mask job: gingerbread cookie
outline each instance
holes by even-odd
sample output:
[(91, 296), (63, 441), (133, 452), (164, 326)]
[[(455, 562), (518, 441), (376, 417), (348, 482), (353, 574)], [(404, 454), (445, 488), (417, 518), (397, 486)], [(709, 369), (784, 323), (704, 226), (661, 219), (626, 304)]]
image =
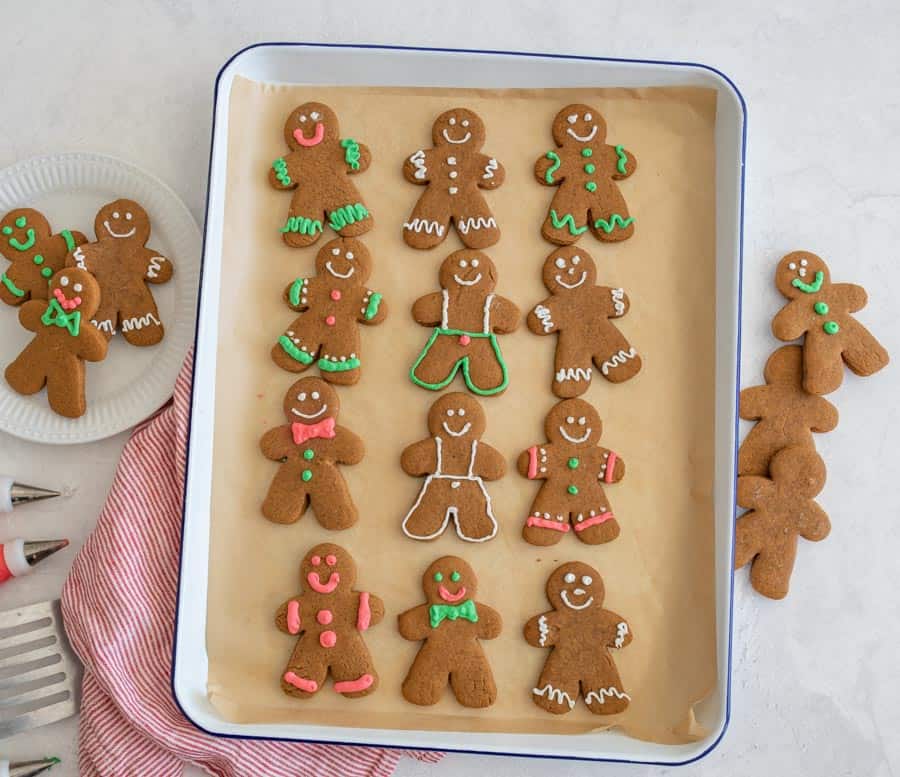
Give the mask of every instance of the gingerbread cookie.
[(413, 704), (432, 705), (439, 701), (448, 683), (459, 703), (466, 707), (479, 708), (490, 706), (496, 700), (497, 690), (491, 669), (479, 639), (495, 639), (502, 630), (502, 621), (498, 612), (474, 599), (477, 591), (477, 579), (471, 567), (464, 560), (451, 556), (445, 556), (431, 563), (421, 581), (427, 603), (413, 608), (398, 616), (398, 629), (405, 640), (424, 641), (402, 685), (403, 696)]
[(832, 284), (827, 264), (819, 257), (806, 251), (797, 251), (783, 257), (776, 270), (776, 287), (790, 301), (775, 317), (771, 325), (774, 336), (783, 341), (792, 341), (804, 335), (804, 387), (808, 392), (821, 395), (831, 393), (841, 385), (843, 378), (843, 361), (857, 375), (868, 376), (883, 368), (890, 361), (886, 349), (851, 315), (866, 306), (867, 294), (862, 287), (851, 284)]
[(551, 296), (536, 305), (527, 318), (528, 328), (537, 335), (557, 334), (553, 389), (554, 394), (562, 398), (578, 397), (589, 388), (592, 377), (592, 362), (606, 380), (618, 384), (639, 373), (642, 364), (640, 356), (610, 319), (625, 316), (631, 304), (623, 289), (596, 285), (596, 266), (591, 256), (581, 248), (565, 247), (553, 251), (544, 262), (542, 279)]
[(283, 406), (287, 424), (271, 429), (264, 434), (260, 442), (261, 451), (266, 458), (280, 463), (262, 506), (262, 514), (273, 522), (287, 524), (301, 519), (309, 504), (322, 527), (331, 530), (344, 530), (357, 522), (358, 512), (338, 465), (352, 465), (361, 462), (365, 450), (363, 441), (348, 429), (337, 425), (340, 403), (335, 390), (321, 378), (307, 377), (295, 382), (286, 393)]
[(408, 182), (427, 186), (403, 227), (404, 241), (413, 248), (428, 249), (440, 244), (446, 237), (450, 223), (454, 223), (462, 243), (468, 248), (483, 249), (496, 243), (501, 235), (495, 219), (479, 189), (496, 189), (504, 183), (505, 171), (497, 159), (479, 152), (485, 141), (485, 128), (481, 119), (472, 111), (464, 108), (454, 108), (439, 115), (432, 126), (433, 148), (417, 151), (404, 162), (403, 173)]
[(356, 384), (360, 378), (361, 355), (358, 324), (373, 325), (381, 323), (387, 315), (387, 307), (380, 294), (364, 286), (371, 272), (371, 260), (367, 248), (358, 240), (339, 238), (327, 243), (318, 253), (316, 259), (316, 275), (310, 278), (298, 278), (285, 289), (284, 298), (290, 308), (301, 313), (278, 340), (271, 352), (272, 358), (280, 367), (292, 372), (302, 372), (316, 361), (323, 378), (332, 383), (347, 385)]
[(589, 710), (596, 715), (616, 714), (625, 710), (630, 702), (610, 652), (628, 645), (633, 638), (632, 631), (626, 620), (614, 612), (603, 608), (604, 584), (597, 570), (583, 562), (569, 562), (558, 567), (547, 580), (546, 595), (553, 609), (530, 619), (523, 629), (525, 640), (532, 646), (551, 649), (536, 685), (532, 690), (532, 699), (536, 705), (554, 714), (568, 713), (573, 709), (580, 693)]
[(299, 637), (281, 679), (282, 691), (295, 698), (308, 699), (321, 689), (330, 671), (333, 681), (333, 689), (350, 699), (370, 695), (378, 687), (378, 674), (361, 633), (383, 620), (384, 604), (378, 595), (353, 589), (356, 579), (356, 565), (349, 553), (337, 545), (325, 543), (314, 547), (305, 555), (300, 568), (300, 583), (306, 590), (288, 600), (278, 608), (275, 618), (276, 625), (282, 632)]
[(619, 535), (620, 529), (604, 491), (603, 485), (621, 481), (625, 474), (624, 460), (614, 452), (598, 445), (602, 432), (602, 422), (596, 410), (583, 399), (568, 399), (556, 404), (546, 416), (545, 431), (548, 441), (529, 448), (518, 457), (517, 467), (520, 474), (532, 480), (543, 480), (523, 529), (523, 539), (534, 545), (544, 546), (556, 544), (572, 527), (577, 538), (588, 544), (598, 544), (612, 541)]
[(297, 107), (289, 115), (284, 126), (284, 138), (290, 151), (287, 155), (274, 161), (269, 172), (269, 182), (276, 189), (294, 191), (285, 225), (281, 229), (285, 243), (293, 247), (303, 247), (316, 243), (323, 231), (324, 222), (342, 237), (356, 237), (370, 230), (375, 223), (350, 176), (366, 172), (372, 159), (368, 147), (351, 138), (341, 139), (337, 116), (331, 108), (319, 102), (308, 102)]
[(553, 120), (552, 133), (557, 148), (547, 152), (536, 161), (534, 170), (536, 179), (544, 185), (558, 187), (551, 202), (549, 212), (542, 228), (542, 234), (546, 240), (561, 245), (570, 245), (589, 229), (599, 241), (616, 242), (632, 237), (635, 225), (616, 181), (627, 178), (635, 172), (637, 164), (634, 156), (620, 145), (606, 145), (606, 122), (596, 109), (582, 104), (572, 104), (562, 109)]
[(401, 465), (406, 474), (426, 477), (418, 496), (402, 523), (403, 532), (412, 539), (430, 540), (442, 535), (452, 517), (458, 537), (469, 542), (482, 542), (495, 537), (498, 528), (484, 480), (498, 480), (506, 473), (505, 459), (497, 450), (481, 440), (486, 424), (483, 410), (476, 400), (463, 393), (448, 393), (434, 402), (428, 414), (428, 428), (430, 437), (408, 446), (402, 453)]
[(6, 380), (15, 391), (27, 395), (37, 393), (46, 385), (50, 407), (58, 414), (72, 418), (81, 417), (86, 411), (85, 388), (85, 361), (102, 361), (107, 355), (107, 340), (95, 328), (86, 324), (99, 306), (101, 293), (97, 281), (86, 271), (68, 267), (57, 272), (49, 281), (50, 301), (34, 299), (23, 304), (19, 310), (19, 321), (25, 329), (35, 333), (35, 337), (5, 371)]
[(0, 300), (9, 305), (19, 305), (31, 299), (48, 300), (48, 281), (53, 274), (63, 267), (68, 253), (88, 239), (79, 231), (62, 230), (54, 235), (46, 218), (38, 211), (28, 208), (20, 208), (8, 212), (0, 221), (0, 255), (12, 263), (0, 277)]
[(750, 579), (753, 586), (759, 593), (774, 599), (784, 598), (787, 594), (797, 550), (797, 535), (809, 541), (825, 540), (831, 530), (828, 516), (813, 499), (823, 488), (826, 477), (824, 462), (813, 449), (802, 447), (791, 447), (780, 450), (770, 461), (771, 478), (747, 475), (737, 478), (737, 504), (750, 510), (738, 518), (735, 528), (735, 570), (751, 563)]
[(747, 388), (740, 392), (740, 415), (742, 419), (758, 421), (747, 435), (739, 449), (738, 474), (768, 476), (770, 462), (775, 453), (786, 447), (797, 446), (814, 449), (812, 432), (829, 432), (837, 426), (838, 412), (834, 405), (822, 397), (807, 393), (803, 388), (803, 350), (801, 346), (783, 346), (775, 351), (767, 361), (764, 373), (766, 385)]
[(428, 390), (440, 390), (450, 384), (461, 368), (467, 388), (477, 394), (487, 396), (501, 393), (507, 388), (509, 378), (496, 335), (512, 332), (519, 326), (520, 311), (511, 301), (494, 293), (497, 279), (497, 272), (491, 259), (482, 252), (463, 249), (450, 254), (442, 263), (439, 274), (440, 291), (419, 298), (412, 307), (413, 318), (422, 325), (435, 327), (433, 333), (410, 370), (411, 381)]
[(136, 346), (149, 346), (159, 343), (164, 338), (164, 329), (154, 297), (147, 284), (161, 284), (170, 280), (174, 271), (171, 261), (146, 245), (151, 233), (150, 219), (144, 208), (133, 200), (120, 199), (101, 207), (95, 219), (96, 242), (78, 246), (68, 257), (67, 264), (86, 270), (96, 277), (100, 285), (102, 297), (100, 306), (90, 321), (110, 339), (120, 325), (125, 341)]

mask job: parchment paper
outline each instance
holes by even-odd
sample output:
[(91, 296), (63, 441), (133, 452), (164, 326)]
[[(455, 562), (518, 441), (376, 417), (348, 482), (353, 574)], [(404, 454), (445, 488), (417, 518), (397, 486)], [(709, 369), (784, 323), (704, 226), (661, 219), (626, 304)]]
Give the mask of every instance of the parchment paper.
[[(500, 91), (272, 86), (237, 78), (231, 93), (225, 231), (219, 334), (207, 643), (210, 699), (227, 719), (242, 722), (290, 722), (409, 729), (576, 733), (617, 725), (634, 737), (672, 744), (702, 735), (691, 706), (713, 688), (716, 679), (712, 483), (713, 479), (715, 162), (714, 155), (715, 91), (691, 88)], [(550, 124), (559, 107), (574, 101), (595, 105), (607, 119), (610, 143), (623, 143), (638, 159), (638, 172), (621, 186), (637, 224), (634, 238), (619, 244), (600, 244), (586, 233), (579, 242), (598, 262), (600, 284), (625, 287), (633, 306), (619, 325), (644, 357), (643, 372), (626, 384), (612, 385), (597, 376), (587, 395), (605, 421), (602, 441), (626, 459), (627, 477), (607, 491), (623, 532), (612, 544), (588, 547), (569, 533), (553, 548), (532, 547), (521, 538), (521, 528), (538, 486), (515, 473), (518, 452), (543, 440), (543, 417), (556, 400), (550, 390), (555, 337), (536, 337), (524, 328), (499, 340), (511, 372), (507, 393), (482, 400), (489, 421), (484, 439), (509, 457), (507, 477), (489, 486), (501, 530), (495, 540), (479, 545), (461, 542), (451, 528), (431, 544), (409, 540), (399, 528), (423, 481), (403, 474), (398, 461), (403, 447), (426, 436), (426, 411), (438, 395), (412, 385), (406, 373), (431, 331), (413, 322), (409, 307), (418, 296), (437, 289), (437, 268), (446, 255), (462, 246), (454, 231), (438, 249), (416, 252), (403, 243), (400, 228), (423, 189), (402, 179), (402, 160), (420, 147), (429, 147), (432, 119), (454, 104), (473, 108), (487, 123), (485, 151), (504, 162), (507, 183), (486, 195), (503, 233), (489, 252), (499, 269), (498, 293), (515, 301), (524, 312), (547, 295), (539, 276), (549, 250), (539, 231), (553, 191), (532, 179), (533, 160), (551, 146)], [(369, 171), (355, 179), (375, 218), (375, 229), (364, 236), (376, 264), (368, 285), (383, 293), (392, 310), (383, 326), (363, 329), (362, 382), (341, 390), (341, 423), (365, 438), (368, 452), (362, 465), (342, 468), (362, 513), (357, 527), (336, 534), (323, 530), (310, 513), (287, 527), (267, 522), (258, 509), (277, 467), (258, 453), (258, 439), (267, 428), (284, 423), (281, 398), (296, 377), (272, 364), (268, 350), (295, 314), (280, 302), (282, 290), (294, 277), (312, 273), (316, 248), (290, 249), (279, 238), (291, 195), (270, 189), (265, 178), (272, 160), (285, 153), (282, 123), (293, 106), (315, 98), (333, 106), (341, 120), (341, 135), (369, 144), (374, 160)], [(295, 641), (272, 625), (278, 604), (299, 591), (298, 565), (307, 548), (328, 539), (351, 551), (359, 566), (358, 587), (384, 597), (386, 620), (366, 634), (382, 681), (377, 693), (363, 699), (345, 699), (327, 688), (307, 702), (284, 696), (278, 682)], [(549, 651), (529, 647), (520, 633), (526, 619), (549, 608), (543, 590), (548, 573), (567, 560), (584, 560), (599, 569), (606, 583), (606, 606), (628, 618), (635, 641), (613, 655), (632, 702), (625, 714), (609, 719), (591, 715), (581, 702), (565, 716), (550, 716), (531, 702), (531, 690)], [(478, 599), (497, 608), (505, 619), (502, 637), (484, 644), (500, 691), (492, 708), (475, 711), (461, 707), (449, 692), (436, 706), (422, 709), (403, 700), (399, 686), (420, 644), (404, 641), (396, 630), (396, 614), (423, 602), (419, 579), (428, 562), (446, 553), (464, 556), (480, 576)], [(447, 390), (463, 390), (459, 377)]]

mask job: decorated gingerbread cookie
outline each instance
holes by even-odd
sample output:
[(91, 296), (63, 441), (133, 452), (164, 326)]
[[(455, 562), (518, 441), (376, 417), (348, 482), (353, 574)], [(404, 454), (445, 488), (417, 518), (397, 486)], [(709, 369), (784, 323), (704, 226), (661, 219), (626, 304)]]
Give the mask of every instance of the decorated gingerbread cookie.
[(569, 713), (574, 707), (580, 694), (591, 713), (601, 715), (615, 714), (626, 710), (631, 697), (626, 693), (610, 651), (628, 645), (633, 638), (632, 631), (626, 620), (614, 612), (603, 608), (604, 584), (597, 570), (583, 562), (569, 562), (558, 567), (550, 576), (546, 585), (546, 595), (553, 609), (530, 619), (524, 627), (524, 638), (532, 646), (551, 649), (532, 694), (535, 705), (555, 714)]
[(618, 384), (639, 373), (642, 364), (640, 356), (610, 319), (620, 318), (628, 312), (630, 302), (623, 289), (596, 285), (596, 267), (593, 259), (585, 250), (572, 247), (563, 247), (552, 252), (545, 261), (542, 275), (543, 281), (551, 296), (536, 305), (527, 318), (528, 328), (537, 335), (557, 334), (553, 387), (553, 393), (562, 398), (579, 396), (589, 388), (592, 377), (592, 362), (606, 380)]
[(511, 301), (494, 293), (497, 280), (496, 268), (490, 258), (482, 252), (464, 249), (450, 254), (441, 265), (439, 276), (441, 290), (419, 298), (412, 307), (413, 318), (422, 325), (434, 327), (433, 333), (411, 368), (410, 377), (415, 384), (430, 390), (440, 390), (450, 384), (460, 369), (467, 387), (474, 393), (487, 396), (501, 393), (507, 388), (509, 377), (496, 335), (512, 332), (519, 326), (520, 311)]
[(804, 335), (804, 388), (810, 393), (822, 395), (836, 390), (843, 381), (843, 362), (857, 375), (868, 376), (883, 368), (890, 361), (886, 350), (852, 314), (864, 308), (868, 299), (865, 290), (856, 284), (832, 284), (828, 267), (821, 258), (809, 252), (797, 251), (783, 257), (776, 270), (776, 287), (790, 301), (775, 317), (772, 324), (773, 333), (779, 340), (792, 341)]
[(286, 221), (281, 230), (285, 243), (293, 247), (309, 246), (319, 240), (325, 223), (342, 237), (356, 237), (370, 230), (375, 223), (350, 176), (365, 172), (371, 161), (370, 150), (364, 145), (351, 138), (341, 139), (337, 116), (331, 108), (319, 102), (308, 102), (297, 107), (288, 116), (284, 126), (284, 138), (290, 151), (273, 162), (269, 174), (269, 183), (278, 190), (294, 190)]
[(305, 555), (300, 568), (300, 580), (304, 590), (281, 605), (275, 617), (276, 626), (283, 632), (298, 638), (281, 680), (282, 690), (288, 695), (303, 699), (310, 698), (321, 689), (330, 671), (334, 691), (350, 698), (362, 697), (374, 692), (378, 685), (378, 674), (361, 633), (383, 620), (384, 604), (376, 594), (355, 590), (356, 565), (349, 553), (337, 545), (325, 543), (314, 547)]
[(495, 537), (498, 528), (484, 480), (497, 480), (505, 474), (505, 460), (499, 452), (481, 440), (486, 424), (484, 413), (479, 403), (466, 393), (448, 393), (436, 400), (428, 413), (428, 428), (430, 436), (407, 447), (401, 457), (402, 468), (407, 474), (426, 477), (420, 492), (402, 524), (403, 532), (410, 538), (424, 540), (435, 539), (443, 533), (452, 517), (458, 537), (469, 542), (482, 542)]
[(26, 330), (36, 333), (31, 342), (5, 370), (6, 380), (15, 391), (27, 395), (37, 393), (46, 385), (50, 407), (58, 414), (72, 418), (81, 417), (86, 411), (85, 388), (85, 361), (101, 361), (107, 356), (107, 338), (87, 323), (100, 305), (100, 289), (96, 280), (84, 270), (68, 268), (59, 271), (51, 277), (49, 284), (50, 301), (35, 299), (24, 303), (19, 310), (19, 321)]
[(283, 408), (288, 423), (271, 429), (264, 434), (260, 442), (261, 451), (266, 458), (279, 463), (279, 470), (272, 481), (262, 506), (263, 516), (276, 523), (294, 523), (302, 517), (310, 505), (319, 523), (328, 530), (346, 529), (357, 521), (358, 512), (338, 466), (358, 464), (362, 459), (365, 451), (363, 441), (348, 429), (337, 425), (340, 403), (334, 388), (320, 378), (306, 377), (295, 382), (286, 393)]
[(753, 586), (759, 593), (774, 599), (781, 599), (787, 595), (797, 550), (797, 535), (809, 541), (825, 540), (830, 531), (830, 522), (827, 515), (813, 499), (823, 488), (826, 476), (824, 463), (813, 449), (805, 447), (791, 447), (780, 450), (772, 459), (770, 465), (771, 478), (747, 475), (737, 478), (737, 503), (750, 510), (737, 519), (735, 530), (735, 570), (751, 563), (750, 579)]
[(757, 421), (739, 448), (738, 475), (768, 476), (770, 459), (781, 449), (793, 446), (814, 449), (812, 433), (828, 432), (834, 429), (838, 421), (838, 411), (829, 401), (820, 396), (807, 393), (803, 388), (803, 350), (801, 346), (783, 346), (775, 351), (767, 361), (764, 374), (766, 385), (747, 388), (740, 392), (740, 417), (746, 420)]
[(634, 230), (634, 221), (616, 182), (632, 175), (637, 165), (635, 157), (620, 145), (606, 145), (606, 123), (597, 110), (587, 105), (573, 104), (562, 109), (553, 120), (552, 133), (556, 148), (547, 152), (536, 161), (534, 172), (538, 181), (544, 185), (557, 187), (541, 232), (546, 240), (561, 245), (570, 245), (589, 229), (599, 241), (616, 242), (632, 237)]
[(416, 150), (404, 163), (403, 174), (410, 183), (427, 186), (402, 229), (404, 241), (413, 248), (428, 249), (440, 244), (446, 237), (450, 223), (454, 223), (461, 241), (469, 248), (482, 249), (494, 244), (500, 239), (500, 232), (493, 215), (480, 191), (498, 188), (505, 180), (505, 170), (498, 160), (480, 152), (485, 140), (485, 128), (481, 119), (472, 111), (464, 108), (454, 108), (439, 115), (432, 126), (433, 148)]
[(149, 346), (159, 343), (164, 338), (164, 329), (154, 297), (148, 285), (165, 283), (171, 279), (174, 269), (171, 261), (155, 250), (146, 246), (151, 234), (150, 220), (144, 208), (133, 200), (120, 199), (101, 207), (95, 219), (96, 242), (78, 246), (68, 257), (67, 264), (86, 270), (96, 277), (100, 285), (102, 298), (100, 306), (90, 321), (110, 339), (120, 325), (125, 341), (136, 346)]
[(621, 530), (604, 491), (604, 486), (621, 481), (625, 474), (624, 460), (613, 451), (598, 445), (602, 432), (602, 422), (596, 410), (583, 399), (568, 399), (556, 404), (545, 418), (545, 432), (549, 441), (529, 447), (519, 457), (517, 463), (518, 472), (529, 479), (543, 481), (531, 507), (531, 511), (523, 529), (523, 536), (529, 543), (540, 546), (553, 545), (572, 529), (579, 540), (588, 544), (604, 543), (615, 539)]
[(323, 378), (329, 382), (348, 385), (357, 383), (360, 377), (361, 355), (359, 324), (372, 325), (381, 323), (387, 315), (387, 307), (380, 294), (364, 286), (371, 272), (371, 260), (367, 248), (358, 240), (340, 237), (327, 243), (318, 253), (316, 259), (316, 275), (310, 278), (298, 278), (285, 289), (284, 298), (290, 309), (301, 312), (272, 349), (272, 359), (282, 368), (292, 372), (300, 372), (316, 362)]
[(11, 263), (0, 277), (0, 300), (9, 305), (19, 305), (31, 299), (46, 300), (49, 292), (48, 281), (53, 274), (63, 267), (68, 253), (88, 239), (80, 232), (63, 230), (54, 235), (46, 218), (38, 211), (28, 208), (19, 208), (9, 212), (0, 219), (0, 254)]
[(438, 702), (449, 684), (458, 702), (465, 707), (480, 708), (490, 706), (496, 700), (497, 690), (491, 669), (479, 640), (496, 638), (502, 630), (502, 619), (497, 611), (475, 600), (477, 589), (477, 579), (471, 567), (462, 559), (447, 555), (432, 563), (423, 575), (422, 584), (426, 602), (403, 613), (398, 617), (398, 628), (404, 639), (423, 643), (402, 685), (403, 696), (413, 704), (430, 705)]

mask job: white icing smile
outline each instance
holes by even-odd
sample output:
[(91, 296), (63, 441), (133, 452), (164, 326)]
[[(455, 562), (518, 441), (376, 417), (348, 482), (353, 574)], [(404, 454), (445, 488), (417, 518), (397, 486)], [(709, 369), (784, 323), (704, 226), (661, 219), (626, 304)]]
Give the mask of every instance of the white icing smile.
[(352, 276), (355, 271), (355, 267), (350, 266), (349, 270), (345, 273), (341, 273), (335, 270), (332, 265), (330, 261), (327, 261), (325, 266), (329, 273), (338, 278), (342, 279), (346, 279)]
[(592, 430), (591, 426), (586, 428), (584, 434), (580, 437), (575, 437), (568, 434), (563, 426), (559, 426), (558, 428), (562, 436), (568, 441), (575, 444), (579, 444), (584, 442), (590, 437)]
[(466, 422), (462, 428), (458, 431), (451, 430), (446, 421), (442, 423), (443, 430), (453, 437), (459, 437), (464, 435), (470, 430), (471, 426), (471, 422)]
[(588, 135), (584, 136), (579, 136), (571, 127), (567, 128), (567, 133), (572, 137), (578, 141), (584, 143), (591, 141), (596, 135), (598, 129), (597, 125), (593, 125), (591, 131)]
[(461, 279), (458, 275), (454, 274), (453, 279), (459, 284), (465, 286), (472, 286), (478, 283), (482, 278), (482, 274), (478, 273), (474, 279), (468, 281)]
[[(589, 597), (585, 602), (579, 605), (572, 603), (569, 599), (566, 590), (562, 590), (560, 595), (563, 602), (566, 606), (574, 610), (581, 610), (586, 608), (593, 603), (593, 596)], [(573, 593), (577, 594), (580, 590), (583, 595), (584, 591), (581, 589), (577, 589)]]
[(567, 289), (572, 289), (576, 288), (584, 283), (586, 279), (587, 275), (586, 271), (583, 271), (580, 278), (576, 283), (570, 284), (562, 280), (561, 276), (557, 275), (555, 277), (556, 282), (560, 285)]
[(455, 139), (451, 138), (446, 127), (442, 131), (442, 135), (446, 141), (452, 144), (463, 144), (467, 142), (471, 137), (471, 132), (467, 131), (465, 135), (460, 139)]
[(297, 409), (292, 407), (291, 411), (292, 413), (302, 418), (309, 420), (316, 418), (324, 413), (327, 409), (327, 404), (323, 404), (319, 411), (315, 413), (309, 414), (304, 413)]
[(105, 228), (112, 237), (117, 238), (125, 238), (133, 236), (136, 232), (136, 227), (132, 227), (131, 230), (125, 233), (118, 233), (113, 230), (110, 225), (108, 219), (103, 222)]

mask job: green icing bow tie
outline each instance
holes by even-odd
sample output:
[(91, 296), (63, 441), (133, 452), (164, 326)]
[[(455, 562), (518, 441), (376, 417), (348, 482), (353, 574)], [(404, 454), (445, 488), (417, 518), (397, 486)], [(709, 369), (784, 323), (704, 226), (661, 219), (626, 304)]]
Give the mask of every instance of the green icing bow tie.
[(438, 604), (430, 605), (429, 610), (430, 626), (435, 629), (444, 619), (455, 620), (459, 618), (463, 618), (474, 623), (478, 621), (478, 617), (476, 607), (474, 601), (470, 600), (466, 600), (461, 605)]
[(55, 325), (62, 328), (66, 328), (72, 336), (78, 336), (80, 326), (81, 312), (77, 311), (70, 313), (65, 312), (56, 299), (51, 299), (47, 308), (40, 320), (46, 325)]

